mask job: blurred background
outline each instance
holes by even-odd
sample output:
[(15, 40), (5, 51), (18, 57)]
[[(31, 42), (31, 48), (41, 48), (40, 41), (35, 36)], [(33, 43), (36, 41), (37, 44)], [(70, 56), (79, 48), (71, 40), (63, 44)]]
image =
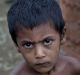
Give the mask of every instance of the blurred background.
[(14, 43), (13, 43), (11, 38), (9, 34), (7, 22), (6, 18), (7, 12), (12, 4), (14, 0), (0, 0), (0, 75), (9, 75), (9, 73), (17, 64), (17, 62), (18, 64), (21, 59), (21, 55), (19, 54), (18, 53), (15, 47), (14, 48)]
[[(12, 41), (11, 37), (10, 37), (7, 25), (7, 21), (6, 18), (7, 12), (12, 4), (15, 0), (0, 0), (0, 75), (9, 75), (9, 72), (22, 60), (22, 56), (18, 53), (15, 47), (13, 42)], [(64, 51), (65, 51), (67, 55), (74, 57), (80, 60), (80, 0), (57, 0), (60, 5), (62, 12), (64, 18), (66, 23), (66, 29), (67, 27), (66, 32), (67, 42), (65, 43), (63, 47), (64, 47)]]

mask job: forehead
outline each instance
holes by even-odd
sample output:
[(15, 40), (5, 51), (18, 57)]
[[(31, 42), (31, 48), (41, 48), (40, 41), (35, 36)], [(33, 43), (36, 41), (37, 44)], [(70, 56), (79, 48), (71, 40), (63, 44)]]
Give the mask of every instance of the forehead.
[(55, 38), (59, 37), (59, 33), (56, 31), (54, 27), (53, 27), (48, 23), (46, 24), (42, 24), (38, 26), (33, 28), (34, 29), (29, 29), (28, 27), (28, 29), (24, 27), (20, 27), (22, 28), (18, 29), (17, 36), (18, 39), (23, 39), (21, 40), (25, 39), (23, 40), (27, 39), (30, 40), (37, 41), (41, 39), (45, 38), (49, 36), (55, 37)]

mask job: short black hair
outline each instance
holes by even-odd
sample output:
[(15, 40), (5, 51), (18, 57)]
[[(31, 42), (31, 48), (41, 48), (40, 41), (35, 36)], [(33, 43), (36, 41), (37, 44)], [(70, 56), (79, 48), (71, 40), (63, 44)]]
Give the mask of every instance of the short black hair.
[(56, 1), (54, 0), (17, 0), (11, 7), (9, 11), (8, 12), (7, 16), (9, 31), (14, 42), (17, 44), (16, 39), (17, 36), (16, 31), (16, 24), (19, 23), (21, 25), (26, 27), (27, 28), (33, 28), (40, 25), (41, 24), (48, 22), (50, 19), (53, 23), (55, 24), (53, 24), (55, 28), (59, 33), (61, 35), (63, 32), (64, 25), (64, 21), (61, 11), (60, 7)]

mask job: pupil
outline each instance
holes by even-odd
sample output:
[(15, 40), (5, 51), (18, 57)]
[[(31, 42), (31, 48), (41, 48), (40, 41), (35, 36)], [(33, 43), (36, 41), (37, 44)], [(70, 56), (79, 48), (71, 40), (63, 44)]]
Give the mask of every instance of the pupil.
[(46, 42), (49, 43), (49, 40), (47, 38)]
[(27, 46), (30, 46), (31, 44), (32, 43), (27, 43)]

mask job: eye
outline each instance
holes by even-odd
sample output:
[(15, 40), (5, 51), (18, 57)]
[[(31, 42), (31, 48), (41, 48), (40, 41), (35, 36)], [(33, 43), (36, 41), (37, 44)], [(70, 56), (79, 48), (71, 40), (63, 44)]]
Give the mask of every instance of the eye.
[(43, 40), (44, 45), (48, 45), (52, 44), (53, 40), (53, 39), (48, 38)]
[(28, 41), (24, 43), (23, 46), (24, 48), (28, 48), (29, 49), (33, 47), (33, 43), (32, 42), (28, 42)]

